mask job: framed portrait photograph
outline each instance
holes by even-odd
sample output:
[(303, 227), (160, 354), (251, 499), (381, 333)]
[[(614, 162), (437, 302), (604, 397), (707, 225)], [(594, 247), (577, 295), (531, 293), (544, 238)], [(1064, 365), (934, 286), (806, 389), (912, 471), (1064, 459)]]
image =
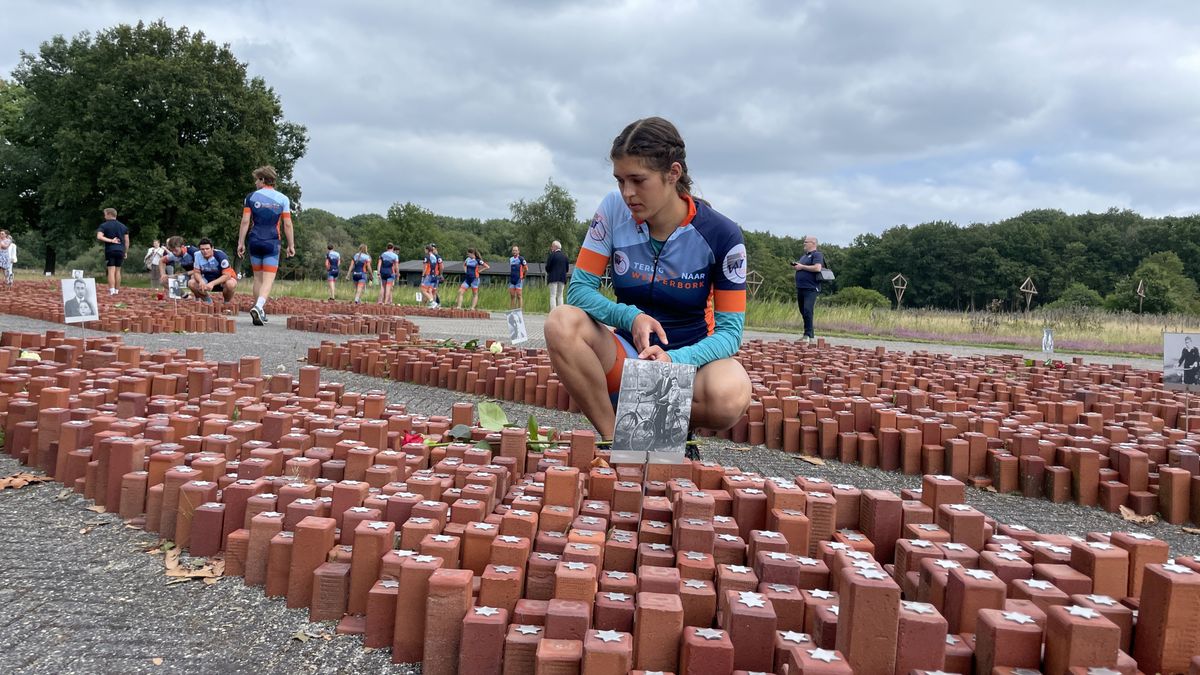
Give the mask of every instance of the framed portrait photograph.
[(520, 344), (528, 340), (528, 335), (523, 316), (523, 311), (519, 309), (513, 309), (508, 312), (507, 317), (510, 335), (510, 342), (513, 344)]
[(76, 323), (99, 320), (100, 311), (97, 299), (96, 287), (94, 278), (69, 278), (61, 281), (65, 323)]
[(1165, 388), (1179, 390), (1200, 391), (1200, 333), (1163, 332), (1163, 383)]
[(676, 464), (684, 461), (696, 367), (690, 365), (634, 359), (626, 359), (623, 368), (612, 450), (613, 461), (617, 463), (651, 463)]

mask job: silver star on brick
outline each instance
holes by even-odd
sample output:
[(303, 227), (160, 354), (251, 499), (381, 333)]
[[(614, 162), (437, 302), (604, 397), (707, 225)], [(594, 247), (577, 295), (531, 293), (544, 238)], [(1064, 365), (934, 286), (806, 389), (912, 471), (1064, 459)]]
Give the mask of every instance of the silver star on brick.
[(777, 539), (782, 537), (781, 533), (774, 531), (769, 531), (765, 530), (757, 532), (760, 537), (770, 539)]
[(1186, 575), (1193, 574), (1193, 570), (1185, 566), (1174, 563), (1167, 563), (1162, 566), (1163, 569), (1169, 572)]
[(1095, 604), (1107, 606), (1115, 606), (1117, 603), (1115, 599), (1109, 596), (1105, 595), (1092, 594), (1085, 596), (1086, 599)]
[(537, 554), (537, 558), (544, 560), (557, 560), (561, 557), (559, 555), (551, 553), (542, 552)]
[(1106, 543), (1102, 542), (1089, 542), (1085, 545), (1088, 547), (1095, 550), (1110, 550), (1114, 548), (1111, 544)]
[(820, 564), (820, 561), (809, 557), (799, 557), (796, 559), (801, 565), (810, 566), (814, 566)]
[(830, 663), (841, 660), (834, 650), (828, 650), (819, 648), (817, 649), (807, 650), (807, 652), (812, 659)]
[(697, 552), (691, 551), (686, 553), (685, 554), (685, 558), (689, 560), (702, 561), (707, 559), (707, 555), (702, 552)]
[(1034, 619), (1030, 616), (1019, 612), (1011, 611), (1009, 612), (1003, 612), (1002, 616), (1005, 620), (1014, 622), (1018, 624), (1028, 624), (1035, 623)]
[(831, 599), (835, 597), (835, 594), (827, 590), (823, 589), (816, 589), (810, 591), (811, 597), (819, 599)]
[(1011, 561), (1020, 561), (1021, 557), (1020, 556), (1010, 552), (1002, 552), (997, 554), (996, 553), (996, 557), (1004, 560)]
[(957, 636), (948, 634), (945, 639), (947, 645), (954, 645), (961, 641)]
[(768, 584), (768, 589), (774, 592), (783, 593), (788, 593), (793, 591), (795, 587), (785, 584), (771, 583), (773, 584)]
[(500, 613), (500, 609), (496, 608), (484, 606), (480, 607), (475, 607), (473, 612), (477, 615), (488, 617), (496, 615)]
[(1028, 531), (1029, 529), (1028, 527), (1021, 525), (1012, 525), (1011, 524), (1010, 529), (1016, 531)]
[(608, 592), (606, 595), (610, 601), (619, 602), (624, 602), (630, 600), (631, 596), (623, 593), (617, 592)]
[(882, 570), (876, 569), (859, 569), (855, 572), (860, 576), (870, 580), (883, 580), (887, 578), (887, 576)]
[(364, 513), (370, 511), (367, 507), (360, 506), (356, 506), (349, 509), (349, 510), (355, 513)]
[(840, 616), (840, 605), (833, 605), (828, 607), (828, 610), (836, 616)]
[(414, 561), (420, 563), (430, 563), (434, 562), (437, 558), (433, 556), (427, 555), (418, 555), (413, 558)]
[(730, 572), (737, 574), (746, 574), (752, 572), (752, 568), (744, 566), (736, 565), (729, 565), (728, 568)]
[(399, 582), (395, 580), (389, 579), (387, 580), (382, 580), (379, 584), (384, 588), (390, 589), (399, 587)]
[(595, 547), (591, 544), (581, 543), (575, 543), (570, 545), (574, 550), (581, 551), (590, 551)]
[(500, 574), (508, 574), (515, 573), (518, 571), (516, 567), (505, 565), (497, 565), (493, 567), (493, 571)]
[(516, 509), (509, 512), (513, 515), (520, 517), (526, 517), (532, 515), (532, 512), (522, 509)]
[(966, 504), (952, 504), (948, 508), (955, 511), (964, 512), (972, 511), (974, 509), (972, 507)]
[(791, 631), (779, 631), (779, 635), (782, 640), (786, 642), (791, 642), (797, 644), (803, 644), (811, 641), (810, 636), (806, 633)]
[(311, 505), (316, 503), (316, 499), (306, 498), (294, 499), (294, 503), (305, 505)]
[(388, 528), (389, 523), (376, 521), (368, 522), (367, 528), (374, 530), (380, 530)]
[(1071, 551), (1069, 548), (1061, 546), (1052, 546), (1048, 549), (1053, 553), (1061, 555), (1069, 555)]
[(953, 569), (961, 567), (961, 565), (954, 561), (946, 559), (938, 559), (933, 564), (940, 567), (944, 569)]
[(620, 642), (625, 634), (614, 630), (605, 630), (603, 631), (599, 631), (595, 634), (598, 639), (605, 643), (616, 642)]
[(846, 544), (839, 542), (828, 542), (828, 549), (836, 551), (843, 550), (850, 550), (850, 547)]
[(847, 557), (853, 560), (867, 560), (871, 559), (871, 555), (867, 553), (859, 551), (854, 551), (846, 554)]
[(1145, 541), (1149, 541), (1155, 538), (1151, 536), (1143, 533), (1128, 533), (1128, 536), (1135, 539)]
[(724, 631), (710, 628), (704, 628), (696, 631), (696, 635), (706, 640), (721, 640), (724, 636)]
[(629, 575), (628, 573), (620, 571), (606, 571), (605, 575), (609, 578), (620, 580), (626, 579)]
[(717, 523), (723, 523), (732, 522), (732, 518), (727, 516), (715, 515), (712, 520)]
[(448, 535), (435, 535), (431, 538), (436, 542), (443, 543), (449, 543), (454, 541), (455, 537)]
[(1046, 581), (1033, 579), (1035, 580), (1021, 580), (1031, 588), (1042, 590), (1048, 590), (1054, 586)]
[(729, 534), (721, 534), (717, 535), (717, 539), (724, 541), (730, 542), (734, 542), (738, 540), (737, 536)]
[(1099, 618), (1101, 615), (1094, 609), (1082, 607), (1077, 605), (1073, 605), (1067, 608), (1068, 615), (1089, 619)]
[(661, 543), (653, 543), (648, 545), (651, 550), (658, 551), (666, 551), (670, 549), (669, 545)]
[(952, 476), (946, 475), (933, 475), (932, 478), (939, 481), (951, 481), (956, 480)]
[(393, 550), (393, 554), (397, 557), (404, 558), (414, 557), (418, 554), (415, 551), (406, 549), (397, 549)]
[(703, 526), (708, 522), (702, 519), (686, 519), (684, 522), (689, 525), (696, 526)]
[(858, 569), (874, 569), (878, 567), (877, 563), (873, 561), (869, 560), (856, 560), (851, 563), (851, 566)]
[(560, 532), (551, 531), (543, 532), (543, 535), (550, 538), (562, 538), (566, 535)]
[(916, 528), (926, 531), (936, 531), (940, 529), (938, 525), (930, 523), (926, 523), (922, 524), (918, 524)]
[(784, 561), (790, 560), (790, 556), (786, 553), (780, 552), (769, 552), (768, 557), (773, 560)]
[(1104, 667), (1091, 667), (1086, 670), (1087, 675), (1120, 675), (1120, 672)]
[(1022, 551), (1022, 547), (1017, 544), (1003, 544), (999, 547), (1002, 551), (1016, 553)]
[(794, 517), (806, 515), (804, 512), (792, 509), (785, 509), (781, 512), (785, 515)]
[(756, 495), (763, 494), (761, 490), (754, 488), (745, 488), (741, 490), (743, 494), (750, 495)]
[(520, 543), (523, 538), (511, 535), (499, 535), (496, 539), (504, 543), (509, 543), (513, 544)]
[(942, 543), (942, 548), (949, 550), (962, 552), (968, 549), (965, 545), (957, 543)]
[(761, 607), (765, 607), (766, 603), (765, 597), (761, 594), (750, 592), (740, 592), (738, 602), (752, 608)]
[(423, 517), (413, 517), (408, 520), (408, 522), (420, 525), (431, 523), (431, 519)]
[(701, 589), (707, 588), (707, 583), (701, 580), (691, 579), (683, 581), (683, 585), (688, 588)]
[(542, 630), (541, 626), (527, 625), (518, 625), (515, 630), (524, 635), (538, 635)]
[(931, 614), (935, 612), (935, 609), (933, 605), (926, 603), (907, 601), (902, 601), (902, 607), (907, 610), (920, 614)]
[(481, 522), (477, 522), (473, 524), (474, 528), (478, 530), (489, 531), (495, 529), (495, 525), (488, 523)]
[(830, 494), (825, 492), (816, 491), (808, 493), (813, 497), (819, 499), (823, 499), (831, 496)]
[(993, 580), (996, 576), (991, 572), (986, 570), (976, 569), (970, 569), (965, 572), (966, 575), (979, 580)]
[(566, 569), (576, 571), (580, 571), (588, 569), (589, 565), (587, 563), (579, 562), (568, 562), (564, 564)]

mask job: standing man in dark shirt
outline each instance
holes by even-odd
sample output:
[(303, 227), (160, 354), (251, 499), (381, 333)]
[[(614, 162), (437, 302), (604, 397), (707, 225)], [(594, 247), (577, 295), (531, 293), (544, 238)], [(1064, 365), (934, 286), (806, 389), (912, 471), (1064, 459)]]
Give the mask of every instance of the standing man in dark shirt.
[(805, 253), (798, 261), (793, 262), (798, 303), (804, 324), (804, 334), (803, 341), (808, 342), (814, 340), (813, 315), (815, 303), (821, 279), (820, 273), (825, 263), (822, 253), (817, 248), (817, 239), (813, 236), (806, 236), (803, 242)]
[(553, 311), (555, 307), (564, 304), (564, 292), (567, 279), (568, 260), (561, 247), (561, 243), (557, 240), (552, 242), (551, 249), (545, 265), (545, 269), (550, 296), (550, 310)]
[(129, 239), (128, 228), (124, 224), (117, 220), (117, 211), (113, 208), (105, 208), (103, 212), (105, 219), (97, 230), (96, 239), (105, 243), (105, 257), (110, 295), (117, 295), (121, 282), (121, 266), (126, 256), (130, 244)]

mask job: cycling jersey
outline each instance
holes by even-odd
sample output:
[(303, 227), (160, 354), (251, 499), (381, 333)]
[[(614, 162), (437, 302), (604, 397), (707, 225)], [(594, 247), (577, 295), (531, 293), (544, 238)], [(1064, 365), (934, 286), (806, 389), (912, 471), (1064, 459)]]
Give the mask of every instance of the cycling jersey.
[(394, 276), (396, 272), (396, 267), (398, 264), (398, 255), (392, 251), (384, 251), (380, 256), (380, 272), (381, 276), (389, 278)]
[(369, 254), (360, 252), (355, 254), (352, 260), (352, 273), (357, 274), (362, 274), (370, 270), (371, 258)]
[(251, 221), (247, 241), (251, 243), (276, 243), (280, 241), (280, 225), (283, 220), (290, 220), (291, 216), (289, 198), (270, 187), (264, 187), (248, 195), (244, 204), (244, 213), (250, 213)]
[(518, 284), (522, 282), (526, 275), (527, 269), (527, 261), (521, 256), (510, 257), (510, 284)]
[(470, 256), (464, 262), (464, 276), (466, 281), (474, 281), (478, 276), (478, 270), (479, 260)]
[(195, 247), (190, 245), (183, 247), (183, 253), (178, 255), (169, 251), (165, 258), (165, 265), (178, 266), (180, 271), (189, 272), (193, 269), (195, 257), (199, 256), (199, 250)]
[(198, 254), (194, 257), (195, 270), (198, 270), (207, 282), (211, 282), (223, 276), (233, 276), (235, 273), (231, 267), (227, 255), (219, 249), (213, 249), (211, 258), (205, 258), (202, 253)]
[[(632, 343), (631, 327), (635, 318), (643, 312), (661, 322), (670, 343), (665, 346), (673, 362), (699, 366), (735, 354), (740, 347), (745, 315), (747, 258), (740, 226), (707, 205), (684, 195), (688, 205), (688, 216), (656, 252), (647, 224), (635, 220), (618, 191), (613, 191), (603, 199), (590, 225), (571, 280), (567, 300), (601, 322), (615, 327), (618, 335)], [(612, 262), (612, 284), (618, 302), (611, 302), (599, 292), (600, 279)], [(651, 344), (658, 344), (658, 338), (652, 335)]]
[(340, 268), (340, 254), (336, 251), (328, 251), (326, 257), (327, 270), (331, 273), (336, 274)]
[(425, 256), (424, 261), (423, 276), (427, 277), (432, 276), (441, 276), (443, 269), (443, 259), (438, 255), (434, 253), (430, 253)]

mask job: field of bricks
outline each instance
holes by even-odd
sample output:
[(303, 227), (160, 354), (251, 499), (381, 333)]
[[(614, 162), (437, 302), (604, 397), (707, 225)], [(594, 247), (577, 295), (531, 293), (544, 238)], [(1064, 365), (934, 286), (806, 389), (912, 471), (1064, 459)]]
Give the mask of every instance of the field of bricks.
[[(609, 464), (607, 447), (591, 430), (497, 425), (481, 416), (479, 400), (565, 411), (577, 410), (542, 350), (443, 347), (417, 341), (417, 326), (389, 312), (296, 300), (288, 329), (367, 337), (310, 346), (297, 373), (267, 372), (258, 356), (209, 361), (201, 347), (153, 350), (110, 337), (74, 337), (66, 330), (0, 332), (0, 407), (5, 453), (78, 497), (169, 544), (173, 554), (301, 613), (425, 673), (1118, 673), (1200, 673), (1200, 561), (1138, 527), (1146, 519), (1193, 528), (1200, 518), (1200, 401), (1164, 388), (1157, 372), (1073, 360), (1040, 364), (1011, 356), (960, 357), (778, 341), (749, 341), (738, 355), (754, 382), (754, 400), (743, 421), (716, 436), (729, 444), (758, 446), (798, 458), (797, 467), (842, 462), (920, 478), (920, 487), (891, 491), (827, 481), (804, 470), (767, 476), (713, 460), (644, 466)], [(1113, 512), (1130, 527), (1054, 534), (999, 520), (965, 502), (974, 488)], [(439, 415), (419, 414), (377, 390), (357, 391), (326, 378), (339, 370), (462, 394)], [(162, 308), (147, 292), (141, 301), (119, 296), (131, 312)], [(231, 309), (200, 317), (236, 320)], [(0, 311), (21, 305), (11, 293)]]

